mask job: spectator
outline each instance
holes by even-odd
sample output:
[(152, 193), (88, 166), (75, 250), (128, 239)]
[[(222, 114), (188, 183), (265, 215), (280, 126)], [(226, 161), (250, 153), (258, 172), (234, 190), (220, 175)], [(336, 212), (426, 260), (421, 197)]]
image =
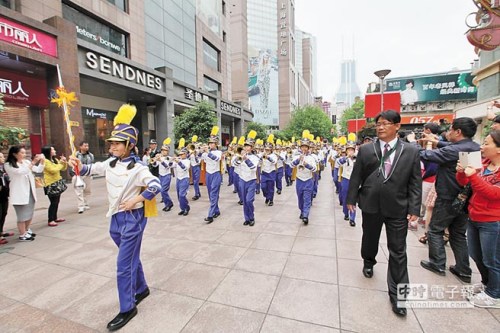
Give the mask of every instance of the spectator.
[(16, 212), (17, 218), (17, 225), (20, 236), (19, 241), (33, 241), (36, 234), (29, 228), (33, 217), (35, 202), (37, 201), (35, 183), (33, 172), (43, 172), (44, 168), (44, 155), (36, 155), (32, 162), (25, 160), (26, 154), (25, 148), (18, 146), (14, 146), (9, 149), (7, 160), (4, 166), (5, 170), (9, 176), (10, 180), (10, 200)]
[(3, 154), (4, 153), (0, 153), (0, 246), (9, 242), (4, 238), (15, 235), (9, 232), (4, 233), (4, 225), (8, 209), (9, 197), (9, 178), (4, 169), (5, 158)]
[[(59, 160), (56, 157), (56, 151), (54, 147), (50, 145), (45, 145), (47, 146), (42, 147), (42, 153), (45, 157), (44, 180), (46, 188), (55, 183), (62, 180), (61, 171), (67, 170), (67, 165), (66, 158), (62, 155)], [(60, 198), (62, 192), (57, 194), (49, 194), (48, 196), (50, 203), (48, 211), (48, 227), (54, 227), (58, 226), (58, 223), (66, 221), (64, 220), (66, 219), (57, 217), (58, 213), (58, 209)]]
[(457, 162), (459, 158), (459, 152), (471, 152), (479, 150), (479, 145), (470, 139), (476, 134), (477, 125), (472, 118), (462, 117), (454, 120), (447, 134), (449, 144), (445, 145), (441, 142), (437, 143), (439, 149), (431, 150), (421, 150), (420, 155), (422, 161), (438, 163), (439, 167), (437, 171), (435, 184), (437, 196), (427, 234), (429, 247), (429, 260), (421, 260), (421, 266), (439, 275), (445, 276), (446, 261), (445, 242), (443, 238), (446, 227), (449, 231), (450, 244), (455, 257), (456, 265), (450, 267), (450, 272), (466, 283), (470, 283), (471, 275), (466, 237), (467, 219), (467, 214), (452, 211), (451, 204), (458, 194), (460, 189), (455, 177)]
[(462, 165), (458, 164), (456, 178), (459, 184), (463, 186), (470, 183), (472, 190), (472, 195), (469, 202), (469, 221), (467, 233), (470, 257), (475, 261), (481, 276), (481, 284), (475, 285), (477, 294), (469, 298), (470, 302), (477, 307), (490, 308), (500, 308), (500, 219), (500, 130), (493, 130), (485, 139), (481, 149), (484, 160), (483, 168), (480, 172), (469, 166), (464, 169)]
[(151, 150), (148, 146), (147, 148), (145, 148), (143, 152), (142, 159), (143, 163), (147, 166), (149, 166), (149, 162), (151, 158), (150, 156)]
[[(78, 213), (81, 214), (86, 210), (90, 209), (88, 202), (88, 198), (91, 193), (92, 176), (80, 176), (81, 179), (85, 184), (84, 188), (80, 187), (74, 187), (75, 193), (77, 195), (78, 203)], [(77, 158), (85, 165), (89, 165), (94, 163), (94, 156), (89, 150), (89, 145), (87, 141), (82, 141), (79, 146), (79, 150), (76, 154), (76, 158)], [(76, 175), (73, 175), (72, 180), (73, 186), (76, 181)]]

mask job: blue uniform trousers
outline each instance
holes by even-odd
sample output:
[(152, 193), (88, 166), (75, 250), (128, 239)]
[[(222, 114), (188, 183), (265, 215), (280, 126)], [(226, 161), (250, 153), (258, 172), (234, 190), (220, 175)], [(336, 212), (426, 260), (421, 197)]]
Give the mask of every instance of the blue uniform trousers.
[(303, 217), (308, 217), (310, 210), (312, 202), (313, 182), (314, 182), (312, 178), (308, 180), (304, 181), (297, 178), (296, 181), (296, 190), (298, 201), (298, 205), (300, 210)]
[(346, 200), (348, 191), (349, 183), (350, 180), (342, 177), (341, 186), (341, 191), (339, 194), (339, 198), (342, 203), (343, 209), (344, 217), (347, 216), (350, 220), (355, 221), (356, 215), (356, 211), (352, 212), (348, 211)]
[(213, 217), (214, 214), (220, 214), (220, 210), (218, 204), (219, 198), (219, 194), (222, 180), (222, 176), (220, 172), (215, 172), (211, 174), (209, 173), (206, 174), (206, 183), (210, 204), (208, 215), (208, 217)]
[(111, 237), (119, 249), (117, 260), (117, 283), (120, 306), (120, 313), (129, 311), (135, 307), (135, 295), (144, 291), (147, 287), (142, 266), (140, 259), (140, 252), (143, 233), (148, 220), (144, 216), (144, 209), (142, 208), (126, 212), (118, 212), (111, 217), (110, 230)]
[(280, 191), (282, 190), (283, 184), (282, 186), (282, 181), (284, 173), (284, 169), (285, 168), (281, 167), (277, 169), (276, 174), (276, 189)]
[(256, 179), (246, 182), (240, 178), (239, 182), (239, 186), (241, 190), (243, 197), (243, 210), (245, 221), (254, 220), (254, 203), (255, 197)]
[(177, 195), (181, 211), (189, 211), (190, 209), (187, 197), (187, 193), (189, 186), (189, 178), (186, 178), (182, 179), (177, 179), (176, 185)]
[(164, 176), (161, 176), (160, 174), (161, 190), (162, 202), (164, 203), (165, 207), (173, 206), (173, 202), (170, 197), (168, 192), (169, 192), (172, 174), (168, 174)]
[(292, 169), (287, 163), (285, 166), (285, 179), (288, 186), (292, 184)]
[(273, 201), (274, 195), (274, 189), (276, 178), (276, 173), (277, 172), (273, 171), (269, 173), (262, 172), (260, 177), (261, 185), (262, 192), (266, 200)]
[(233, 173), (233, 182), (234, 190), (237, 191), (238, 196), (239, 200), (239, 201), (243, 201), (242, 190), (241, 192), (240, 183), (240, 179), (238, 174), (237, 173)]
[(197, 166), (192, 166), (192, 178), (194, 191), (194, 195), (199, 197), (201, 196), (200, 189), (199, 185), (200, 179), (201, 168), (200, 165), (195, 165)]
[(233, 179), (234, 171), (234, 167), (230, 166), (227, 168), (228, 172), (228, 186), (230, 186), (234, 184), (234, 177)]
[(260, 188), (261, 180), (261, 168), (259, 165), (257, 168), (256, 174), (257, 172), (257, 177), (258, 181), (256, 183), (256, 194), (260, 194), (260, 192), (261, 186)]
[(333, 171), (333, 180), (336, 188), (336, 192), (339, 193), (340, 193), (340, 190), (341, 184), (339, 180), (339, 168), (334, 168)]
[(315, 197), (317, 195), (318, 189), (319, 178), (319, 174), (315, 172), (314, 174), (313, 172), (313, 196)]

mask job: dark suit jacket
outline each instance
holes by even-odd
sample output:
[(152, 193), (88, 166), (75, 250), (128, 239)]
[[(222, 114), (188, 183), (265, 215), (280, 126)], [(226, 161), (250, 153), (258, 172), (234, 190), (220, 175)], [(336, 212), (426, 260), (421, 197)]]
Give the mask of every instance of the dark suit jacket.
[(379, 213), (385, 217), (402, 218), (408, 215), (420, 215), (420, 211), (422, 192), (422, 184), (419, 149), (414, 145), (398, 140), (390, 173), (386, 178), (380, 168), (382, 154), (379, 141), (360, 146), (350, 181), (346, 203), (354, 205), (358, 203), (361, 210), (366, 213), (373, 214)]

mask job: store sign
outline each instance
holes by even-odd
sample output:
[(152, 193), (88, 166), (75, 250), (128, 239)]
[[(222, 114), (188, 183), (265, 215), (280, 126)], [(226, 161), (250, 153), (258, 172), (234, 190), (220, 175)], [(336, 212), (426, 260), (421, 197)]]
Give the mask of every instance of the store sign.
[(52, 56), (57, 58), (57, 39), (53, 36), (9, 20), (3, 17), (0, 17), (0, 40), (22, 47), (38, 52)]
[(41, 107), (47, 107), (49, 104), (46, 81), (43, 79), (25, 76), (17, 73), (4, 71), (0, 71), (0, 93), (3, 94), (3, 100), (8, 104), (14, 104)]
[(283, 0), (281, 4), (280, 13), (280, 55), (283, 56), (287, 56), (288, 54), (287, 44), (288, 40), (288, 34), (286, 16), (287, 18), (287, 12), (286, 1)]
[(227, 103), (223, 101), (220, 101), (220, 110), (224, 111), (237, 115), (241, 115), (241, 108)]
[(472, 82), (473, 78), (471, 72), (460, 72), (462, 73), (426, 76), (417, 76), (404, 78), (400, 78), (386, 81), (387, 91), (399, 91), (401, 96), (401, 105), (413, 105), (417, 103), (424, 103), (437, 101), (460, 100), (477, 100), (477, 89)]
[(402, 116), (401, 119), (401, 124), (418, 124), (435, 123), (439, 123), (441, 119), (441, 121), (445, 121), (448, 123), (452, 123), (454, 118), (454, 114), (424, 114), (426, 115), (406, 116)]
[(210, 100), (209, 96), (203, 94), (199, 92), (192, 89), (186, 87), (184, 95), (186, 99), (198, 102), (204, 101), (209, 102)]
[(83, 117), (87, 118), (102, 119), (107, 119), (112, 120), (116, 114), (117, 113), (112, 113), (107, 111), (95, 109), (93, 108), (83, 107), (82, 109)]
[(85, 55), (87, 67), (93, 70), (96, 70), (102, 73), (141, 85), (145, 87), (157, 90), (162, 91), (163, 87), (162, 78), (156, 76), (152, 74), (136, 68), (129, 65), (96, 53), (88, 51)]

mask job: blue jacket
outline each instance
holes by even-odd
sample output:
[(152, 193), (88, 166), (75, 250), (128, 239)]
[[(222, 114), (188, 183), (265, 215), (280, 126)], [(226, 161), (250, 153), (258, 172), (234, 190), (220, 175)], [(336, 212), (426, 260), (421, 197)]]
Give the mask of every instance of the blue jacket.
[(438, 199), (453, 200), (458, 194), (461, 187), (457, 182), (455, 177), (456, 171), (456, 166), (459, 159), (459, 152), (471, 152), (480, 150), (480, 145), (470, 139), (464, 139), (460, 141), (446, 145), (438, 149), (430, 150), (420, 150), (420, 158), (425, 162), (433, 162), (439, 165), (437, 172), (435, 186)]

